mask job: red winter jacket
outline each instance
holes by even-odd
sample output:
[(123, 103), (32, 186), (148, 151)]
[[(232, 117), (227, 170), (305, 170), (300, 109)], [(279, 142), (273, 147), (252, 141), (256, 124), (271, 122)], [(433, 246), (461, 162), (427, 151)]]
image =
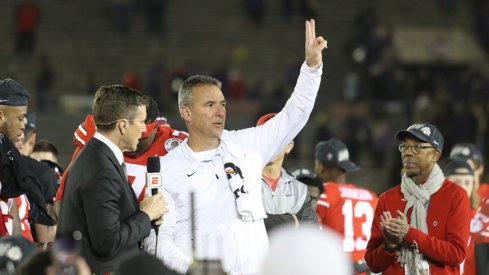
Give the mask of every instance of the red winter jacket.
[[(452, 182), (445, 180), (439, 190), (431, 195), (428, 207), (427, 216), (428, 235), (411, 226), (404, 240), (410, 245), (416, 242), (419, 250), (429, 261), (432, 275), (443, 274), (460, 274), (459, 264), (464, 260), (466, 253), (466, 246), (469, 235), (471, 208), (466, 191)], [(406, 203), (401, 192), (400, 185), (387, 191), (380, 196), (374, 216), (371, 233), (371, 237), (368, 243), (365, 259), (372, 272), (386, 274), (398, 274), (403, 275), (404, 271), (398, 262), (395, 254), (389, 254), (384, 248), (384, 242), (380, 225), (380, 217), (383, 212), (389, 211), (394, 218), (398, 216), (396, 210), (404, 211)], [(410, 211), (407, 218), (410, 220)]]

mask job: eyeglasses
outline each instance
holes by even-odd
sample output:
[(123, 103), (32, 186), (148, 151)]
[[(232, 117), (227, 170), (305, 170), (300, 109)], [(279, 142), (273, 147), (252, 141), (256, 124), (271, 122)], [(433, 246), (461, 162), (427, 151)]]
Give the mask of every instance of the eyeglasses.
[(416, 154), (420, 153), (422, 149), (432, 148), (435, 149), (435, 147), (431, 146), (424, 146), (419, 144), (413, 145), (411, 145), (402, 143), (400, 144), (399, 144), (398, 148), (400, 152), (404, 153), (409, 149), (411, 149), (412, 152)]

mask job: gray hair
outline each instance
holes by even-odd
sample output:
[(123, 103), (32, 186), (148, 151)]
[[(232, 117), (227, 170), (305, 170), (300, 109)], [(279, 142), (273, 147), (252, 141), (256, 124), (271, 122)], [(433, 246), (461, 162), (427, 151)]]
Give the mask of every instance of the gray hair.
[(206, 85), (217, 86), (220, 90), (222, 87), (222, 82), (215, 78), (210, 76), (200, 75), (195, 75), (186, 79), (183, 83), (179, 90), (178, 95), (178, 104), (179, 110), (183, 106), (190, 106), (192, 99), (192, 88), (196, 86)]

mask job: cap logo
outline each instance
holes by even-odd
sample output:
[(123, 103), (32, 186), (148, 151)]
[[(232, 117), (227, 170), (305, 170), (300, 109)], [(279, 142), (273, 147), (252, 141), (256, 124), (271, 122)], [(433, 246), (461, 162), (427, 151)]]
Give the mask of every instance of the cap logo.
[(417, 123), (415, 124), (414, 124), (407, 128), (407, 130), (415, 129), (419, 129), (425, 126), (426, 125)]
[(421, 131), (427, 136), (431, 136), (431, 129), (428, 127), (423, 127), (422, 129), (421, 127)]
[(433, 143), (437, 145), (439, 145), (438, 141), (436, 140), (434, 140)]
[(451, 156), (457, 155), (470, 156), (470, 148), (466, 146), (455, 146), (452, 150), (452, 151), (450, 155)]
[(328, 161), (332, 160), (333, 156), (331, 153), (328, 153), (327, 155), (327, 159)]
[(7, 250), (6, 256), (12, 260), (15, 261), (20, 261), (22, 258), (23, 253), (22, 252), (20, 248), (21, 247), (15, 246), (11, 246), (9, 250)]
[(349, 159), (349, 152), (345, 149), (341, 150), (338, 154), (338, 161), (340, 162), (344, 161), (348, 161)]

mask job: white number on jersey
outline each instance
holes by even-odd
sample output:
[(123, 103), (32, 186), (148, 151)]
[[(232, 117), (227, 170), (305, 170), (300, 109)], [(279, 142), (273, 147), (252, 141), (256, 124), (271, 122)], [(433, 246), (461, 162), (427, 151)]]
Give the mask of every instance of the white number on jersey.
[[(370, 238), (371, 232), (371, 225), (373, 218), (374, 211), (370, 203), (365, 201), (356, 201), (354, 208), (352, 200), (348, 199), (344, 203), (342, 209), (342, 213), (344, 217), (344, 234), (343, 245), (344, 251), (348, 252), (352, 252), (356, 250), (365, 250), (367, 246), (368, 239)], [(365, 216), (365, 221), (361, 225), (361, 231), (363, 236), (358, 237), (355, 241), (354, 236), (354, 230), (353, 219), (362, 217)]]

